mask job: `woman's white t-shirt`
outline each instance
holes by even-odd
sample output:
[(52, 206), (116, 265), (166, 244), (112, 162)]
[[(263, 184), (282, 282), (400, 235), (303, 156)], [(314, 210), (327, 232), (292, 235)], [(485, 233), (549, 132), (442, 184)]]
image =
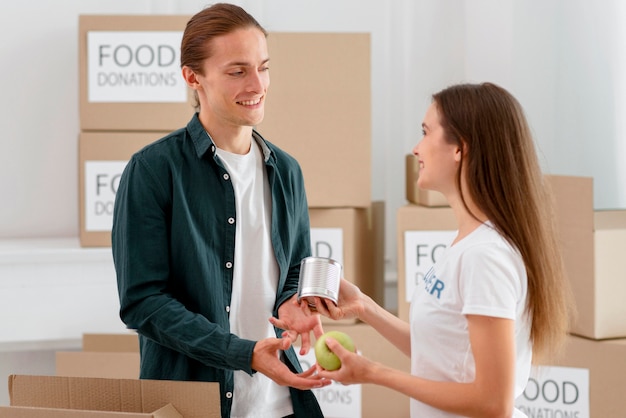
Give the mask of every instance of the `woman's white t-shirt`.
[[(242, 338), (258, 341), (265, 338), (276, 336), (273, 326), (269, 321), (276, 299), (279, 272), (271, 241), (271, 194), (261, 151), (256, 141), (252, 140), (250, 153), (243, 155), (230, 153), (218, 148), (217, 153), (228, 171), (234, 188), (237, 212), (235, 243), (235, 252), (229, 322), (232, 333)], [(290, 415), (293, 411), (289, 388), (279, 385), (261, 373), (256, 373), (252, 376), (243, 371), (235, 371), (233, 401), (231, 417), (275, 418)]]
[[(475, 376), (475, 365), (470, 343), (466, 315), (472, 314), (511, 319), (515, 321), (516, 355), (515, 398), (522, 394), (528, 380), (531, 367), (532, 351), (529, 322), (524, 312), (527, 294), (527, 275), (521, 255), (487, 222), (453, 245), (448, 247), (432, 268), (418, 284), (412, 298), (410, 310), (411, 342), (411, 373), (422, 378), (438, 381), (471, 382)], [(448, 418), (458, 416), (431, 407), (411, 398), (411, 417)], [(525, 417), (520, 411), (516, 410), (513, 417)]]

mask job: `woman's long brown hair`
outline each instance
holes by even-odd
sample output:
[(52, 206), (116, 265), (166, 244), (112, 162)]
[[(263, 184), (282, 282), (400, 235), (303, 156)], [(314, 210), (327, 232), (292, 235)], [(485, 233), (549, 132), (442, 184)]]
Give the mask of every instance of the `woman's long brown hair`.
[[(556, 228), (551, 194), (540, 168), (532, 136), (522, 108), (516, 99), (506, 90), (492, 83), (455, 85), (433, 95), (447, 139), (465, 150), (457, 177), (457, 187), (461, 191), (461, 171), (467, 173), (466, 186), (471, 199), (508, 241), (518, 249), (524, 261), (528, 279), (528, 294), (526, 306), (526, 313), (532, 321), (530, 334), (533, 345), (533, 362), (538, 363), (550, 359), (558, 352), (567, 333), (572, 307), (569, 285), (565, 275)], [(462, 200), (468, 210), (466, 199), (461, 192)]]

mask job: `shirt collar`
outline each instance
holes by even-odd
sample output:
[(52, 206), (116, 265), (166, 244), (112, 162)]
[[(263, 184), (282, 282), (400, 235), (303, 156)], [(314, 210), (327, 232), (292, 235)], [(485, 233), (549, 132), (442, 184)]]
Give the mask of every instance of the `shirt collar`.
[[(193, 142), (198, 158), (202, 158), (209, 150), (214, 158), (216, 151), (216, 147), (212, 139), (199, 121), (199, 114), (195, 113), (193, 117), (187, 125), (187, 130)], [(271, 151), (265, 142), (264, 138), (257, 131), (253, 129), (252, 136), (254, 140), (258, 143), (262, 151), (264, 157), (264, 161), (267, 162), (271, 156)]]

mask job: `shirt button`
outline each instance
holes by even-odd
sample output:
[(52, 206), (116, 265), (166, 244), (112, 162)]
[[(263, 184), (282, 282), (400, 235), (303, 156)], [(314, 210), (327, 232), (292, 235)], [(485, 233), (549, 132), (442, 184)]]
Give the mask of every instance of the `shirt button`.
[(213, 144), (211, 147), (211, 152), (214, 153), (215, 151), (215, 147)]
[(235, 219), (231, 217), (231, 218), (228, 219), (228, 223), (232, 225), (233, 223), (234, 225)]
[(226, 398), (230, 399), (230, 397), (231, 399), (233, 395), (232, 392), (227, 392), (226, 394)]
[(226, 306), (226, 312), (230, 312), (230, 306)]
[(225, 173), (227, 174), (223, 174), (223, 176), (224, 180), (228, 180), (229, 178), (229, 174)]
[(226, 268), (230, 269), (231, 267), (232, 269), (232, 262), (227, 262), (226, 264)]

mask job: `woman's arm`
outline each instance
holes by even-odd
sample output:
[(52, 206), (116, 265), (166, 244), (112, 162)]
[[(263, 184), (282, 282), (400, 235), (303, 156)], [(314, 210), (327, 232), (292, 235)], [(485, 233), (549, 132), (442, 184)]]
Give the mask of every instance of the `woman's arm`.
[(472, 350), (475, 361), (476, 373), (474, 381), (466, 383), (432, 381), (390, 368), (343, 349), (337, 342), (331, 339), (326, 341), (329, 348), (337, 354), (342, 362), (341, 369), (332, 372), (320, 370), (319, 375), (345, 384), (364, 383), (372, 383), (390, 388), (436, 408), (465, 416), (486, 418), (493, 417), (511, 417), (514, 406), (515, 351), (514, 320), (475, 315), (467, 316)]
[[(342, 278), (340, 285), (338, 304), (336, 305), (330, 301), (316, 297), (313, 299), (315, 308), (320, 314), (336, 320), (351, 318), (357, 318), (373, 327), (379, 334), (389, 341), (407, 356), (410, 356), (410, 329), (409, 324), (387, 311), (379, 305), (369, 296), (361, 292), (357, 286)], [(308, 310), (308, 306), (305, 301), (302, 306), (303, 310)]]

